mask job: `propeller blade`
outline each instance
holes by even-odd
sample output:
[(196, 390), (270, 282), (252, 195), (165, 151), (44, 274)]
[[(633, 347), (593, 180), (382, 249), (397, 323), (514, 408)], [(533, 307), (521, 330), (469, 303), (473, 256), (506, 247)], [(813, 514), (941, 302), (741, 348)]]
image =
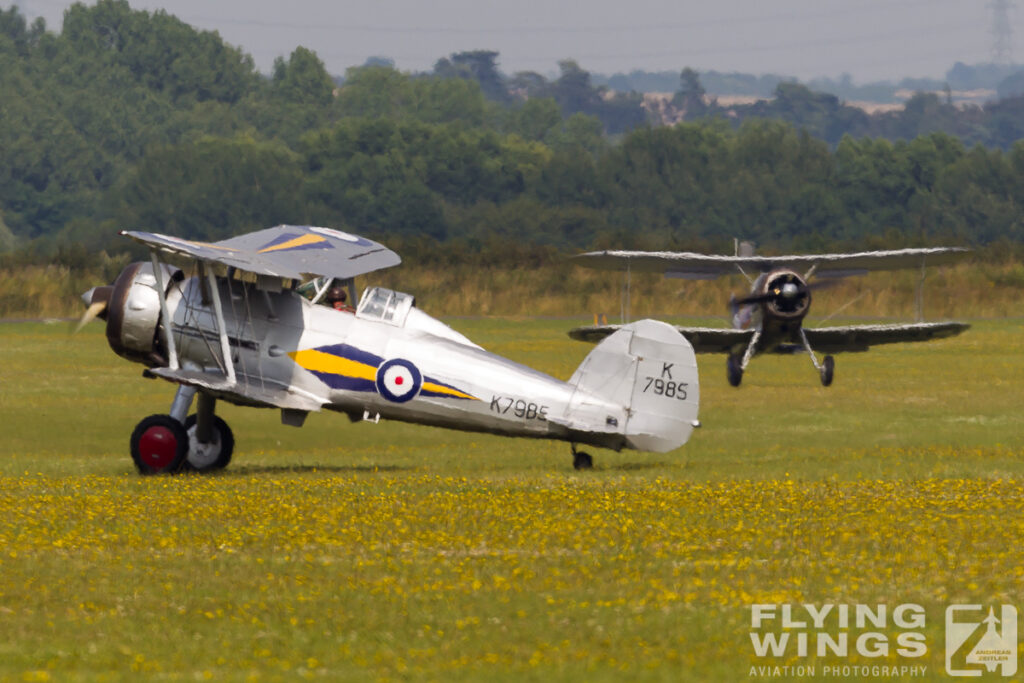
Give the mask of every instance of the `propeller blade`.
[(102, 314), (106, 309), (108, 305), (108, 301), (99, 301), (89, 305), (87, 309), (73, 331), (73, 334), (77, 334), (84, 326)]
[(95, 286), (81, 295), (83, 303), (88, 307), (85, 312), (71, 334), (76, 334), (87, 324), (98, 317), (106, 320), (106, 314), (113, 291), (113, 286)]
[(786, 289), (790, 284), (783, 285), (783, 287), (765, 294), (753, 295), (738, 299), (732, 299), (730, 305), (734, 307), (751, 304), (763, 303), (774, 300), (790, 299), (807, 294), (812, 291), (818, 291), (831, 288), (839, 284), (839, 280), (821, 280), (801, 286), (794, 286), (790, 289)]
[(773, 293), (767, 293), (769, 294), (755, 295), (734, 300), (733, 305), (737, 307), (750, 304), (763, 303), (779, 297)]

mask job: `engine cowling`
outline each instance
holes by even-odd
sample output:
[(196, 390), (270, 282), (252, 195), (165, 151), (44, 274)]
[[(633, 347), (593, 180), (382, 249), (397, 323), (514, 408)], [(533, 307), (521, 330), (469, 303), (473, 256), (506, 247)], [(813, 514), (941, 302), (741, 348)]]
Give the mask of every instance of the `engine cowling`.
[(809, 310), (811, 302), (811, 295), (810, 290), (803, 278), (795, 272), (790, 270), (778, 270), (769, 274), (765, 280), (762, 295), (766, 313), (773, 317), (783, 319), (802, 319)]
[[(162, 365), (166, 363), (166, 354), (159, 330), (161, 312), (156, 278), (151, 262), (137, 262), (129, 265), (121, 272), (113, 285), (106, 313), (106, 335), (110, 346), (115, 353), (129, 360), (150, 365)], [(166, 294), (176, 282), (180, 282), (184, 277), (180, 269), (160, 263), (162, 283)]]

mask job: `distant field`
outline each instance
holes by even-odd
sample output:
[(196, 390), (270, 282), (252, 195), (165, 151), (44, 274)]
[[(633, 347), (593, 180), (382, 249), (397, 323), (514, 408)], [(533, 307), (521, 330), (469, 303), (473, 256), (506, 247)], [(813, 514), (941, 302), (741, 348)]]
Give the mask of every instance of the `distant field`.
[[(514, 266), (470, 262), (451, 266), (411, 263), (356, 279), (358, 288), (376, 284), (415, 294), (421, 307), (434, 315), (467, 316), (589, 316), (604, 314), (611, 320), (619, 318), (626, 304), (624, 273), (579, 268), (567, 258), (557, 263)], [(926, 318), (995, 318), (1018, 316), (1024, 312), (1024, 266), (1014, 262), (992, 264), (979, 256), (977, 261), (926, 270), (923, 312)], [(101, 259), (92, 273), (57, 266), (0, 268), (0, 318), (78, 317), (83, 311), (80, 295), (94, 285), (112, 283), (127, 261), (127, 255), (117, 260)], [(729, 295), (748, 293), (750, 284), (738, 275), (711, 281), (694, 281), (665, 278), (658, 274), (633, 273), (630, 279), (629, 309), (633, 316), (727, 316)], [(815, 291), (813, 309), (814, 316), (846, 315), (911, 319), (916, 316), (916, 295), (921, 274), (916, 271), (896, 271), (848, 278), (833, 288)]]
[[(494, 680), (765, 680), (748, 674), (753, 666), (839, 663), (927, 666), (926, 675), (907, 680), (944, 680), (943, 611), (950, 603), (1024, 603), (1024, 355), (1019, 352), (1024, 320), (981, 321), (960, 338), (838, 356), (835, 385), (822, 389), (807, 357), (757, 358), (738, 390), (727, 386), (722, 356), (701, 356), (702, 425), (686, 447), (666, 455), (594, 451), (595, 471), (576, 473), (566, 444), (506, 439), (390, 423), (352, 425), (342, 415), (313, 415), (302, 430), (282, 426), (275, 412), (218, 406), (237, 436), (236, 461), (220, 476), (137, 477), (126, 452), (129, 433), (140, 417), (169, 409), (172, 386), (141, 378), (141, 368), (114, 357), (97, 322), (71, 340), (66, 325), (4, 324), (0, 333), (0, 680), (155, 679)], [(750, 641), (751, 602), (774, 603), (921, 604), (927, 612), (928, 651), (923, 657), (755, 658)], [(590, 348), (564, 336), (572, 320), (458, 318), (450, 324), (490, 350), (566, 378)]]

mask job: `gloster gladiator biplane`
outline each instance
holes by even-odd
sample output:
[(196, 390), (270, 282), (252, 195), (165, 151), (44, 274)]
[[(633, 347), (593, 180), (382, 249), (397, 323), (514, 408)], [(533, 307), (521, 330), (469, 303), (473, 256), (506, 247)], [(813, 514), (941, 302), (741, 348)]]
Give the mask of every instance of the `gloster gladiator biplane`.
[[(751, 288), (746, 297), (730, 299), (732, 328), (677, 327), (698, 353), (727, 353), (727, 377), (731, 386), (739, 386), (744, 372), (753, 357), (763, 353), (789, 354), (807, 352), (824, 386), (833, 382), (835, 362), (831, 354), (819, 361), (816, 353), (861, 352), (877, 344), (923, 341), (957, 335), (968, 328), (968, 324), (954, 321), (820, 327), (805, 327), (802, 323), (810, 310), (813, 288), (837, 279), (873, 271), (920, 268), (922, 287), (925, 266), (949, 263), (969, 250), (962, 248), (919, 248), (855, 253), (772, 256), (753, 255), (752, 245), (745, 243), (735, 256), (677, 252), (612, 251), (589, 252), (574, 257), (582, 266), (625, 271), (628, 278), (629, 272), (659, 272), (671, 277), (699, 280), (739, 273), (749, 281)], [(620, 329), (615, 325), (595, 325), (576, 328), (568, 333), (573, 339), (596, 343)], [(919, 317), (922, 293), (918, 290)]]
[[(397, 420), (464, 430), (569, 441), (577, 469), (590, 467), (593, 459), (576, 445), (665, 452), (685, 444), (697, 423), (699, 388), (694, 349), (670, 325), (649, 319), (623, 326), (591, 351), (567, 383), (486, 351), (456, 331), (418, 309), (411, 295), (378, 287), (366, 288), (356, 309), (339, 310), (322, 304), (329, 290), (345, 287), (354, 302), (354, 277), (399, 264), (399, 256), (376, 242), (329, 228), (284, 225), (208, 244), (143, 232), (121, 233), (150, 248), (151, 261), (129, 264), (112, 285), (93, 288), (82, 296), (88, 308), (81, 324), (97, 317), (105, 320), (108, 343), (122, 357), (145, 365), (144, 375), (178, 384), (169, 413), (148, 416), (137, 425), (129, 441), (133, 461), (141, 473), (216, 470), (228, 464), (235, 443), (230, 428), (214, 411), (217, 399), (245, 406), (279, 409), (283, 423), (300, 427), (309, 412), (327, 409), (347, 414), (352, 421)], [(183, 263), (189, 274), (167, 261)]]

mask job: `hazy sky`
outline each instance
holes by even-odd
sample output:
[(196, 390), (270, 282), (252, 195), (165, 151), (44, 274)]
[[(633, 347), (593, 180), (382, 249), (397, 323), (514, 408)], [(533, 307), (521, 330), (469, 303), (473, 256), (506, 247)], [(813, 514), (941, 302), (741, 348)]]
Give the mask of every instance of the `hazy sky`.
[[(273, 60), (301, 45), (316, 51), (331, 73), (339, 74), (373, 56), (390, 56), (402, 70), (428, 70), (438, 58), (460, 50), (489, 49), (500, 51), (499, 66), (505, 73), (527, 70), (556, 74), (559, 59), (573, 58), (591, 72), (698, 69), (791, 75), (804, 79), (848, 73), (858, 82), (915, 77), (940, 77), (957, 61), (975, 63), (993, 60), (993, 0), (701, 0), (503, 0), (175, 0), (129, 0), (133, 9), (165, 10), (197, 28), (218, 31), (225, 40), (251, 54), (260, 70), (268, 73)], [(60, 28), (64, 9), (72, 3), (61, 0), (21, 0), (17, 3), (28, 17), (44, 16), (51, 31)], [(1020, 9), (1010, 9), (1014, 60), (1024, 60), (1024, 31)]]

